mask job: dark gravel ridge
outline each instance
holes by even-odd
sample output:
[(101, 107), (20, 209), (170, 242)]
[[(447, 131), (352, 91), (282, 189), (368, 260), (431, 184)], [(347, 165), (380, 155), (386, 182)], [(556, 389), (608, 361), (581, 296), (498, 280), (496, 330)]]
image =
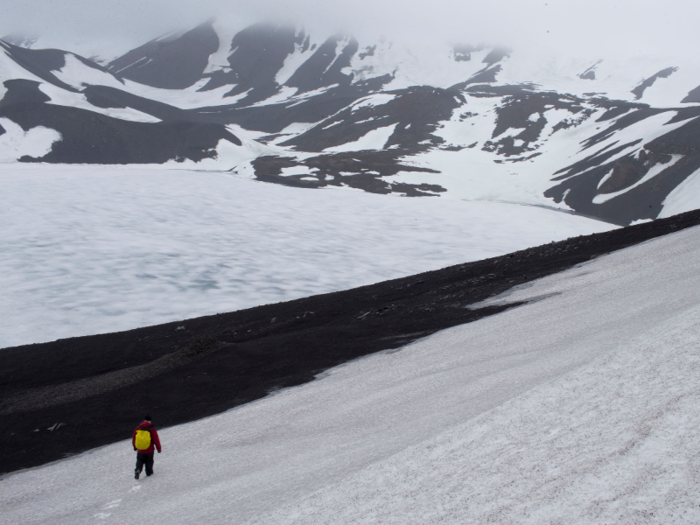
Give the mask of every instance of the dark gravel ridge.
[(470, 310), (467, 306), (518, 285), (563, 270), (596, 257), (662, 235), (700, 224), (700, 210), (596, 235), (578, 237), (501, 256), (354, 289), (238, 311), (115, 333), (75, 338), (0, 350), (0, 472), (10, 472), (48, 462), (127, 438), (144, 413), (150, 412), (159, 428), (207, 417), (262, 397), (275, 390), (311, 381), (322, 371), (361, 356), (401, 346), (443, 329), (504, 311), (505, 307)]

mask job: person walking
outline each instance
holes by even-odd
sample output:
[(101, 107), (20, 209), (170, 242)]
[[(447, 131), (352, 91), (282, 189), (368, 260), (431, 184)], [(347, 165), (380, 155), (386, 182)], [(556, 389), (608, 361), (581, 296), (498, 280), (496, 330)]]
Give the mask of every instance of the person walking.
[(153, 475), (154, 449), (161, 453), (161, 445), (156, 428), (152, 424), (150, 415), (146, 415), (143, 422), (135, 429), (132, 438), (132, 444), (135, 451), (137, 451), (137, 456), (135, 472), (135, 479), (139, 479), (140, 473), (145, 465), (147, 477)]

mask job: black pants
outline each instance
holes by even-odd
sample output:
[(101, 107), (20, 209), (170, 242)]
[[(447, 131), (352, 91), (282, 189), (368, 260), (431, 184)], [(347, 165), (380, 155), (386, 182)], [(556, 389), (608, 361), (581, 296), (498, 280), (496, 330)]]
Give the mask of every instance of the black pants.
[(154, 453), (143, 453), (139, 452), (138, 454), (137, 452), (136, 469), (140, 473), (145, 465), (147, 477), (153, 474)]

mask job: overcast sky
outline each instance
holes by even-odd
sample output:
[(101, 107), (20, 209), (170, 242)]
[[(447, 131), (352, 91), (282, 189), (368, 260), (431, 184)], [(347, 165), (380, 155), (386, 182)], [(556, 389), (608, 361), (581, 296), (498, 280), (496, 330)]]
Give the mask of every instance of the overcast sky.
[(700, 41), (696, 26), (700, 16), (700, 2), (694, 0), (421, 0), (70, 0), (1, 0), (0, 35), (11, 33), (31, 33), (44, 35), (43, 42), (56, 46), (79, 39), (101, 42), (118, 42), (128, 49), (178, 27), (193, 26), (215, 15), (231, 19), (236, 26), (273, 18), (306, 25), (310, 29), (320, 28), (350, 32), (362, 39), (385, 35), (390, 38), (422, 40), (438, 38), (468, 43), (499, 43), (516, 47), (534, 43), (557, 48), (568, 47), (578, 51), (589, 48), (599, 50), (615, 48), (626, 54), (645, 54), (656, 50), (665, 55), (696, 49)]

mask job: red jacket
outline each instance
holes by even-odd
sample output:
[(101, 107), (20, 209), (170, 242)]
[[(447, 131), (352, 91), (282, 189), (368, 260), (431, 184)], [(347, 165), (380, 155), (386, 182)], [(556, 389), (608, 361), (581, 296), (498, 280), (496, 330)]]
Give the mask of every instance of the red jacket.
[(135, 450), (137, 450), (135, 444), (136, 432), (141, 429), (144, 430), (149, 430), (151, 434), (151, 444), (149, 448), (145, 450), (139, 450), (140, 453), (154, 453), (154, 445), (157, 449), (159, 454), (161, 451), (161, 446), (156, 428), (148, 421), (143, 421), (134, 431), (132, 437), (132, 444)]

